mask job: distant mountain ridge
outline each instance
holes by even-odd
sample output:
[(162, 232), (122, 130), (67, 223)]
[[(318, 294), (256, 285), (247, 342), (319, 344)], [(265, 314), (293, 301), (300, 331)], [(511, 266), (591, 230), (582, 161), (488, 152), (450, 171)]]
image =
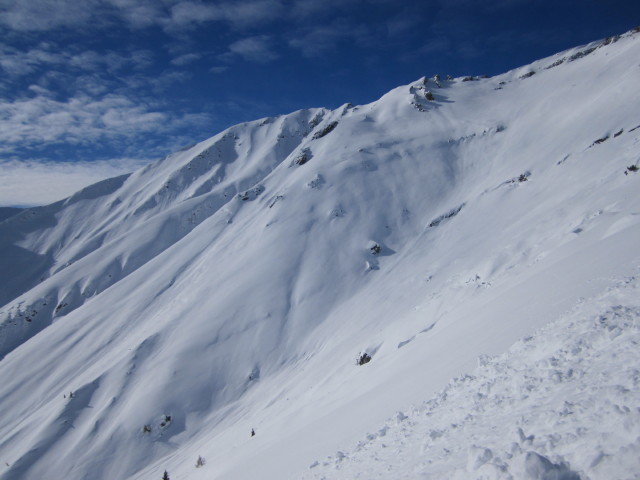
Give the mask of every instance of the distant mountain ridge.
[(14, 215), (15, 215), (21, 211), (21, 208), (15, 207), (0, 207), (0, 221), (2, 221)]

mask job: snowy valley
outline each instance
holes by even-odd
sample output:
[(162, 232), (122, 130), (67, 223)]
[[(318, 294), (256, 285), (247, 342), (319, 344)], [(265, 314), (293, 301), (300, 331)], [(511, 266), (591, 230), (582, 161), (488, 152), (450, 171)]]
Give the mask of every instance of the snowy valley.
[(640, 298), (640, 94), (640, 32), (634, 31), (557, 54), (493, 78), (432, 76), (395, 89), (369, 105), (306, 110), (238, 125), (133, 173), (100, 182), (52, 205), (19, 211), (0, 222), (0, 359), (0, 480), (79, 479), (160, 479), (166, 470), (172, 480), (337, 478), (640, 479)]

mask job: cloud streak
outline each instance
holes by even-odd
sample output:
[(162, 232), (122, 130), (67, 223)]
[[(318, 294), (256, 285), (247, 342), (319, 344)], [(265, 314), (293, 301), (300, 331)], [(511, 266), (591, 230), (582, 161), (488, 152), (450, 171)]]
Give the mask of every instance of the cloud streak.
[(0, 206), (17, 206), (24, 207), (49, 204), (67, 197), (87, 186), (107, 178), (131, 172), (143, 166), (151, 160), (148, 159), (120, 158), (88, 162), (51, 162), (43, 160), (32, 160), (26, 161), (8, 160), (0, 161)]
[(248, 61), (260, 63), (267, 63), (276, 59), (278, 56), (272, 48), (273, 42), (271, 37), (266, 35), (261, 35), (242, 39), (232, 43), (229, 47), (229, 52), (234, 55), (239, 56)]
[(33, 98), (9, 102), (0, 100), (0, 143), (5, 152), (13, 150), (18, 146), (36, 148), (46, 143), (59, 142), (74, 145), (133, 138), (142, 134), (152, 132), (156, 134), (164, 133), (179, 126), (183, 126), (209, 119), (206, 115), (177, 115), (162, 111), (151, 109), (122, 95), (107, 94), (97, 98), (81, 95), (65, 101), (58, 101), (41, 94)]
[(73, 0), (0, 0), (0, 23), (11, 30), (25, 32), (39, 32), (69, 27), (89, 29), (111, 27), (117, 24), (122, 24), (132, 29), (141, 29), (159, 26), (168, 32), (178, 32), (196, 25), (212, 22), (224, 22), (236, 28), (244, 28), (268, 23), (282, 17), (285, 13), (285, 2), (281, 0), (251, 0), (218, 2), (214, 3), (197, 0), (84, 0), (80, 2)]
[(48, 69), (55, 69), (60, 72), (65, 71), (71, 72), (75, 75), (79, 72), (98, 72), (103, 76), (120, 72), (125, 69), (142, 70), (153, 63), (153, 53), (148, 50), (135, 50), (128, 52), (119, 52), (109, 51), (100, 53), (93, 50), (70, 51), (50, 42), (42, 42), (37, 46), (24, 50), (20, 50), (4, 44), (0, 44), (0, 69), (3, 73), (4, 79), (24, 76)]
[[(165, 99), (165, 93), (178, 83), (188, 80), (190, 73), (167, 70), (149, 76), (148, 71), (154, 64), (154, 53), (146, 50), (136, 50), (125, 52), (81, 50), (73, 46), (64, 48), (50, 42), (42, 42), (23, 51), (0, 43), (0, 157), (5, 158), (48, 151), (52, 153), (64, 147), (68, 153), (72, 148), (93, 146), (97, 150), (117, 152), (122, 155), (136, 156), (154, 154), (184, 142), (191, 143), (194, 139), (185, 134), (188, 129), (197, 134), (212, 124), (212, 117), (205, 113), (181, 111)], [(199, 55), (184, 55), (173, 63), (183, 65), (198, 59)]]

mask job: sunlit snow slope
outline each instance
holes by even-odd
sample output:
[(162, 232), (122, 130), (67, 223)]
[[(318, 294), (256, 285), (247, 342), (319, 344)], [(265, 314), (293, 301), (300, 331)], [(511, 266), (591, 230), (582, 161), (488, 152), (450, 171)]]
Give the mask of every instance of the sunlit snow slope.
[[(500, 355), (515, 342), (640, 269), (640, 118), (640, 33), (630, 33), (553, 56), (497, 77), (425, 78), (394, 90), (370, 105), (315, 109), (239, 125), (132, 174), (98, 183), (57, 204), (24, 210), (0, 223), (0, 323), (0, 479), (77, 479), (160, 479), (166, 469), (174, 479), (282, 479), (303, 477), (313, 463), (354, 442), (398, 410), (428, 399), (456, 376), (474, 369), (479, 355)], [(367, 365), (355, 365), (363, 351), (373, 358)], [(199, 454), (207, 460), (203, 467), (194, 467)]]

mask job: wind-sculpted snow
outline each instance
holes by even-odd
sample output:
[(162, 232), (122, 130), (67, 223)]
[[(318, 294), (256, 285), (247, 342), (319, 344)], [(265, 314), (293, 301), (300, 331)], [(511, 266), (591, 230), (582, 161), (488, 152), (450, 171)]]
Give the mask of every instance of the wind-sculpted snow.
[[(613, 279), (636, 274), (640, 260), (640, 173), (635, 172), (640, 158), (639, 35), (631, 32), (614, 41), (573, 49), (493, 78), (425, 78), (395, 89), (369, 105), (307, 110), (239, 125), (126, 176), (100, 183), (56, 204), (19, 212), (0, 224), (4, 271), (0, 317), (0, 479), (37, 480), (50, 477), (96, 480), (161, 478), (166, 469), (172, 479), (298, 478), (311, 472), (308, 467), (341, 449), (344, 463), (355, 454), (348, 448), (396, 410), (405, 411), (440, 391), (450, 379), (472, 371), (479, 354), (500, 355), (514, 343), (611, 286)], [(497, 391), (503, 389), (504, 419), (523, 429), (518, 452), (488, 430), (486, 437), (458, 438), (459, 450), (437, 451), (439, 464), (471, 474), (492, 469), (574, 478), (592, 470), (570, 452), (571, 435), (559, 437), (556, 450), (534, 443), (545, 436), (514, 415), (518, 407), (507, 399), (529, 385), (499, 379), (521, 373), (492, 362)], [(561, 375), (557, 383), (536, 366), (533, 386), (550, 398), (577, 384)], [(618, 424), (603, 417), (595, 436), (584, 436), (584, 446)], [(623, 447), (613, 452), (602, 448), (602, 467), (615, 465)], [(370, 469), (373, 478), (385, 478), (385, 465)], [(626, 301), (622, 318), (628, 319), (633, 305)], [(442, 423), (447, 439), (458, 431)], [(591, 314), (614, 312), (614, 303)], [(467, 384), (489, 389), (482, 378)], [(491, 422), (477, 410), (474, 422)]]
[(640, 340), (640, 278), (633, 276), (618, 282), (601, 295), (578, 304), (571, 312), (534, 334), (519, 341), (505, 353), (496, 357), (481, 356), (476, 370), (452, 380), (445, 389), (428, 401), (388, 420), (354, 446), (312, 463), (303, 479), (500, 479), (538, 480), (543, 479), (637, 479), (640, 442), (638, 435), (640, 428), (640, 352), (637, 347)]

